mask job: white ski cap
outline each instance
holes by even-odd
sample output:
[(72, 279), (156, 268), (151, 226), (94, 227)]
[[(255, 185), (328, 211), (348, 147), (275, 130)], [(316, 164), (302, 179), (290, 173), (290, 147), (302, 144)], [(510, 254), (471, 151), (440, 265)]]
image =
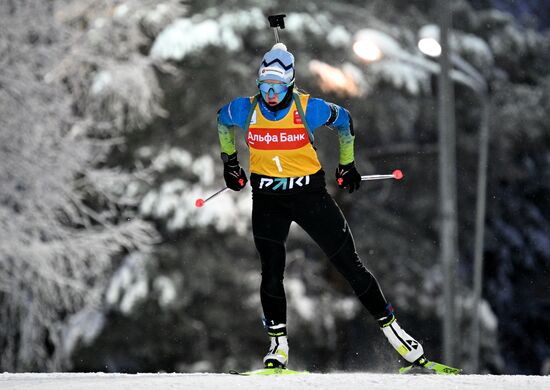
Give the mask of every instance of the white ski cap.
[(269, 52), (266, 53), (263, 58), (259, 69), (258, 76), (258, 81), (271, 80), (278, 80), (288, 84), (291, 84), (294, 80), (295, 76), (294, 63), (294, 56), (289, 52), (287, 50), (286, 46), (282, 43), (276, 43)]
[(273, 46), (271, 50), (278, 49), (286, 51), (288, 51), (286, 45), (284, 44), (285, 43), (279, 42), (277, 43)]

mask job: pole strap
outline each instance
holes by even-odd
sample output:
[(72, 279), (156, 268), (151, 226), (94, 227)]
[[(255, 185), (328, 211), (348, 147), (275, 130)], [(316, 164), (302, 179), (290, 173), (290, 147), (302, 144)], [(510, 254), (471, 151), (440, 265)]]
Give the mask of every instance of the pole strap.
[(313, 144), (314, 140), (314, 136), (306, 120), (306, 118), (305, 113), (301, 104), (300, 96), (296, 93), (293, 93), (294, 99), (297, 109), (298, 113), (305, 128), (308, 134), (308, 137), (311, 144)]

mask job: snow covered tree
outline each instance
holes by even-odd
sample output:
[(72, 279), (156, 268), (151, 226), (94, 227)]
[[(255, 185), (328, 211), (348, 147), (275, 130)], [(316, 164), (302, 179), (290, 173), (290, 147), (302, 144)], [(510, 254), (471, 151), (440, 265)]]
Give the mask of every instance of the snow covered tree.
[(109, 275), (115, 266), (114, 260), (122, 254), (134, 251), (147, 251), (154, 237), (154, 231), (117, 197), (114, 185), (125, 177), (114, 170), (101, 169), (101, 175), (96, 168), (104, 163), (109, 144), (103, 140), (90, 138), (83, 130), (88, 119), (77, 113), (75, 97), (63, 80), (53, 76), (60, 60), (66, 56), (78, 34), (58, 21), (56, 2), (27, 0), (0, 2), (0, 65), (3, 69), (0, 79), (0, 237), (0, 368), (12, 371), (35, 370), (60, 370), (69, 366), (70, 349), (65, 336), (73, 315), (88, 309), (100, 309)]

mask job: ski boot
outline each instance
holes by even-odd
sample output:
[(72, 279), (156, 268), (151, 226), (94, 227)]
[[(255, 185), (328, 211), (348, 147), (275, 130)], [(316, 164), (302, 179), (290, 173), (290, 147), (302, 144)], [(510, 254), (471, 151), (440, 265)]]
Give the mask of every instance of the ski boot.
[(421, 344), (403, 330), (397, 322), (395, 318), (391, 304), (387, 304), (386, 311), (383, 316), (377, 319), (377, 320), (382, 331), (394, 349), (409, 363), (422, 365), (423, 360), (425, 360), (423, 348)]
[(263, 359), (264, 365), (267, 368), (286, 368), (288, 360), (289, 347), (287, 337), (286, 324), (277, 324), (273, 325), (268, 325), (267, 328), (268, 334), (271, 340), (269, 351)]

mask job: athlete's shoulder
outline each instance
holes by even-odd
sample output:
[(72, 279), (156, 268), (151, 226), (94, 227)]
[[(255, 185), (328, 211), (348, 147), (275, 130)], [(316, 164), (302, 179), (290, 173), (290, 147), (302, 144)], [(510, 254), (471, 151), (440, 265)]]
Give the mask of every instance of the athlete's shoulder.
[(326, 102), (323, 99), (312, 97), (308, 95), (306, 113), (306, 118), (310, 128), (315, 129), (325, 124), (330, 116), (330, 108)]
[(231, 125), (235, 125), (242, 126), (247, 117), (252, 104), (253, 97), (237, 97), (222, 107), (219, 112), (219, 117), (220, 121), (224, 124)]
[(343, 126), (349, 121), (349, 116), (346, 109), (334, 103), (325, 101), (324, 99), (314, 97), (310, 97), (307, 106), (306, 116), (311, 127), (315, 128), (324, 125), (334, 125), (338, 127)]
[(323, 99), (309, 96), (308, 103), (308, 109), (312, 109), (316, 110), (317, 109), (324, 110), (328, 108), (329, 107), (328, 103), (324, 100)]

